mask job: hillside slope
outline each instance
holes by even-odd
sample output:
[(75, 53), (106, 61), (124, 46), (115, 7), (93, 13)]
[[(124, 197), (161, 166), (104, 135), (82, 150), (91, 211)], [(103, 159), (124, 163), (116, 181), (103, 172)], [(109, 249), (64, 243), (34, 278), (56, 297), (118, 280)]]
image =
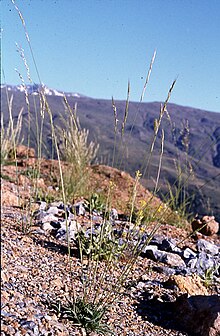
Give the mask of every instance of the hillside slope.
[[(184, 142), (188, 141), (188, 159), (193, 169), (191, 174), (186, 180), (185, 184), (190, 196), (195, 195), (190, 201), (193, 212), (203, 214), (214, 214), (216, 218), (220, 220), (220, 140), (220, 114), (188, 107), (179, 106), (171, 103), (167, 105), (170, 119), (165, 114), (162, 123), (165, 134), (164, 152), (160, 177), (160, 195), (167, 192), (166, 180), (172, 185), (176, 182), (177, 174), (175, 160), (181, 164), (183, 171), (186, 161)], [(156, 140), (150, 166), (147, 166), (151, 144), (154, 133), (154, 120), (159, 117), (160, 107), (160, 102), (142, 103), (130, 102), (129, 111), (123, 141), (121, 143), (120, 129), (124, 114), (126, 101), (116, 101), (119, 124), (119, 128), (115, 143), (114, 122), (114, 117), (111, 100), (94, 99), (76, 94), (68, 95), (68, 102), (72, 108), (77, 102), (77, 112), (82, 128), (89, 129), (90, 139), (99, 143), (100, 147), (98, 155), (98, 162), (112, 166), (113, 158), (114, 142), (116, 146), (114, 166), (130, 173), (134, 176), (135, 170), (148, 171), (142, 177), (142, 184), (150, 190), (154, 189), (161, 148), (162, 133), (160, 131)], [(23, 116), (25, 122), (23, 128), (24, 142), (27, 143), (27, 129), (28, 111), (24, 93), (12, 87), (8, 95), (13, 94), (13, 117), (16, 118), (22, 106), (24, 107)], [(65, 109), (62, 96), (54, 94), (48, 94), (47, 99), (53, 115), (54, 124), (61, 125), (60, 115), (64, 115)], [(40, 118), (38, 95), (29, 95), (31, 120), (31, 145), (36, 148), (36, 126), (35, 117)], [(43, 135), (44, 145), (44, 155), (50, 158), (52, 145), (49, 118), (45, 111), (45, 121)], [(6, 123), (8, 119), (8, 109), (5, 88), (1, 88), (1, 109)], [(36, 111), (34, 107), (36, 103)]]

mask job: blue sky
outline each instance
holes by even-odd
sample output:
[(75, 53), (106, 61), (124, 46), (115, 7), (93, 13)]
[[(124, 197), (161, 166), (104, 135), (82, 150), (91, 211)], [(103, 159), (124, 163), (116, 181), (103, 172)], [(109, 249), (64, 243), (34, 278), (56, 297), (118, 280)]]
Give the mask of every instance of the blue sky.
[[(174, 103), (220, 112), (220, 23), (219, 19), (220, 7), (220, 0), (17, 0), (16, 3), (23, 14), (42, 82), (52, 88), (64, 91), (78, 92), (91, 97), (111, 99), (112, 94), (117, 99), (126, 99), (128, 79), (131, 85), (131, 100), (139, 101), (152, 55), (156, 48), (157, 53), (150, 80), (144, 101), (163, 101), (173, 80), (178, 77), (177, 83), (171, 98)], [(21, 59), (16, 50), (15, 41), (23, 48), (30, 68), (33, 81), (38, 82), (38, 80), (20, 19), (10, 0), (1, 0), (2, 54), (1, 64), (5, 74), (6, 83), (13, 84), (21, 83), (18, 76), (14, 69), (18, 69), (26, 79), (26, 72)]]

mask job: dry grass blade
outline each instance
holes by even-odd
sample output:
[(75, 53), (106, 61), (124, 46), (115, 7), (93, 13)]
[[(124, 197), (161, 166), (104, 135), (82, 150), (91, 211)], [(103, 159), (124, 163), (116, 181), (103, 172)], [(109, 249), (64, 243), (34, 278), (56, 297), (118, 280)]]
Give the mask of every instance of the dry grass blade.
[(123, 122), (122, 123), (121, 132), (121, 136), (125, 135), (124, 134), (124, 131), (127, 120), (128, 114), (129, 103), (130, 93), (130, 82), (128, 82), (127, 96), (125, 109)]
[(156, 50), (155, 50), (153, 55), (151, 61), (147, 75), (145, 83), (143, 89), (140, 100), (141, 103), (143, 101), (145, 92), (149, 81), (153, 66), (156, 56)]
[(22, 142), (21, 136), (22, 120), (23, 107), (20, 111), (18, 115), (16, 124), (14, 124), (14, 121), (12, 115), (12, 110), (13, 94), (10, 98), (9, 103), (9, 120), (7, 128), (4, 124), (4, 121), (3, 114), (1, 114), (1, 163), (5, 164), (4, 163), (4, 161), (8, 159), (9, 155), (12, 155), (15, 159), (16, 157), (16, 146)]
[(154, 128), (154, 135), (152, 140), (150, 150), (148, 154), (147, 152), (143, 162), (141, 170), (141, 171), (144, 169), (142, 178), (143, 177), (144, 178), (146, 174), (147, 171), (149, 176), (149, 170), (153, 152), (155, 143), (156, 141), (163, 117), (167, 107), (167, 105), (171, 96), (171, 94), (176, 83), (176, 80), (174, 80), (171, 85), (166, 99), (163, 105), (161, 105), (161, 107), (159, 117), (158, 119), (155, 119)]

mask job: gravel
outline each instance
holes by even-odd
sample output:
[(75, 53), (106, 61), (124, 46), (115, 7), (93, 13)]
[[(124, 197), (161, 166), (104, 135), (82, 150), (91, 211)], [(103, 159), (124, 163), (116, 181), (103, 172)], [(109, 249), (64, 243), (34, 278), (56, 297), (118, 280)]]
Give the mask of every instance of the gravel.
[[(79, 260), (73, 251), (71, 259), (72, 265), (71, 271), (65, 242), (61, 242), (49, 235), (39, 235), (35, 233), (25, 234), (20, 231), (21, 225), (22, 212), (19, 208), (2, 207), (2, 269), (1, 276), (2, 280), (1, 321), (1, 335), (20, 335), (41, 336), (83, 335), (83, 331), (66, 319), (61, 319), (48, 307), (47, 300), (54, 301), (60, 300), (64, 303), (69, 298), (72, 284), (78, 294), (81, 290), (81, 268)], [(140, 302), (144, 293), (148, 292), (155, 296), (160, 297), (160, 282), (168, 280), (167, 274), (153, 271), (153, 261), (139, 257), (136, 266), (129, 276), (124, 293), (119, 300), (115, 302), (106, 316), (106, 321), (116, 335), (133, 336), (152, 336), (158, 335), (183, 336), (188, 334), (166, 327), (162, 327), (160, 323), (156, 324), (156, 318), (149, 319), (140, 312)], [(163, 295), (168, 300), (173, 300), (168, 291), (164, 290)], [(146, 285), (146, 277), (149, 281)]]

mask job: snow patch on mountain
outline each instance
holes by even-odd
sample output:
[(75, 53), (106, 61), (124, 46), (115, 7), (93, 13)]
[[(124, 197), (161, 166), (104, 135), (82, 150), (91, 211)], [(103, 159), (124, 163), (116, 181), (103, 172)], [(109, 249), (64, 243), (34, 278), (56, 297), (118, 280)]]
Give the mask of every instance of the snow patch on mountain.
[(59, 96), (74, 97), (79, 98), (82, 96), (78, 93), (73, 92), (75, 93), (70, 92), (66, 93), (59, 91), (55, 89), (52, 89), (43, 84), (39, 84), (33, 83), (35, 84), (22, 85), (24, 84), (18, 85), (7, 85), (1, 84), (0, 87), (2, 89), (7, 88), (8, 91), (21, 92), (26, 92), (29, 94), (37, 95), (41, 92), (49, 96)]

